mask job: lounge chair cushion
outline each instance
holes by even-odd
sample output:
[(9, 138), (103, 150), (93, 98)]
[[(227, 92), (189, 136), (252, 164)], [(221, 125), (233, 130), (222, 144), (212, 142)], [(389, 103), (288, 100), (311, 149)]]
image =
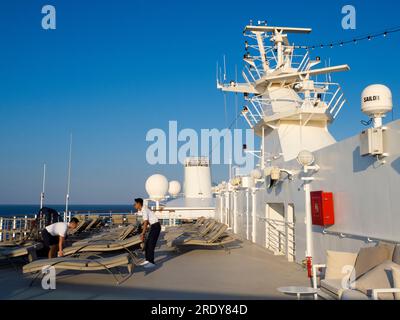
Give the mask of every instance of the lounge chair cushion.
[(355, 271), (355, 279), (357, 279), (373, 268), (387, 260), (392, 260), (393, 258), (394, 245), (384, 243), (380, 243), (378, 246), (372, 247), (360, 248), (355, 264), (354, 273)]
[(71, 246), (64, 249), (64, 254), (69, 255), (74, 254), (78, 252), (93, 252), (97, 251), (101, 252), (112, 251), (122, 250), (126, 248), (130, 248), (136, 245), (139, 245), (142, 241), (140, 236), (134, 236), (123, 240), (106, 240), (102, 241), (100, 240), (95, 242), (78, 245)]
[(108, 268), (112, 268), (118, 266), (128, 265), (130, 261), (128, 254), (121, 254), (116, 256), (104, 258), (90, 259), (83, 259), (67, 257), (63, 257), (51, 259), (41, 259), (30, 263), (23, 266), (23, 273), (30, 273), (34, 272), (41, 271), (43, 267), (48, 266), (53, 266), (57, 269), (76, 270), (87, 271), (92, 270), (102, 270)]
[(394, 262), (400, 265), (400, 244), (397, 244), (395, 247), (393, 254), (393, 262)]
[[(394, 288), (400, 288), (400, 265), (393, 265), (392, 268), (392, 273)], [(400, 300), (400, 293), (395, 293), (395, 298), (396, 300)]]
[(342, 267), (349, 266), (354, 266), (357, 257), (357, 253), (356, 253), (333, 251), (327, 250), (327, 258), (326, 265), (327, 265), (325, 277), (327, 279), (341, 279), (346, 275), (346, 271)]
[(321, 281), (321, 288), (336, 296), (340, 299), (343, 292), (347, 288), (343, 288), (341, 279), (324, 279), (322, 280)]
[(341, 300), (368, 300), (368, 296), (357, 290), (347, 289), (342, 291)]
[[(359, 278), (355, 281), (355, 285), (356, 289), (360, 291), (371, 297), (372, 289), (384, 289), (393, 288), (392, 267), (396, 265), (393, 261), (389, 260), (388, 259), (371, 270), (365, 273)], [(379, 295), (379, 299), (390, 300), (394, 299), (393, 293), (383, 293)]]

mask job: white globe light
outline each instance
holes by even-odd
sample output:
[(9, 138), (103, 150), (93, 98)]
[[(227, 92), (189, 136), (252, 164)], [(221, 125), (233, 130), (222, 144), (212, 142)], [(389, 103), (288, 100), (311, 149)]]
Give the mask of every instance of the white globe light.
[(297, 157), (297, 160), (300, 165), (304, 166), (308, 166), (312, 164), (313, 164), (314, 160), (315, 160), (314, 156), (311, 152), (307, 150), (302, 150), (304, 151), (300, 151)]
[(168, 193), (172, 196), (176, 196), (180, 193), (181, 189), (181, 185), (179, 181), (170, 181), (169, 184)]
[(262, 175), (262, 172), (258, 169), (253, 169), (250, 174), (252, 178), (257, 179), (261, 179)]
[(155, 200), (159, 200), (163, 199), (168, 191), (169, 185), (168, 181), (166, 177), (160, 174), (154, 174), (147, 179), (145, 185), (146, 192), (148, 193), (150, 199)]

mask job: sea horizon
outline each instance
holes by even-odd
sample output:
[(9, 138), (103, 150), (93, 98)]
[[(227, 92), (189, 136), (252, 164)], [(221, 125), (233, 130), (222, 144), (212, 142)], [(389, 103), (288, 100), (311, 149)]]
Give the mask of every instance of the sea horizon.
[[(134, 212), (133, 204), (69, 204), (69, 210), (72, 214), (77, 213), (127, 213)], [(40, 209), (40, 204), (0, 204), (0, 216), (9, 216), (32, 215), (37, 213)], [(52, 208), (60, 212), (65, 212), (65, 204), (46, 204), (43, 206)]]

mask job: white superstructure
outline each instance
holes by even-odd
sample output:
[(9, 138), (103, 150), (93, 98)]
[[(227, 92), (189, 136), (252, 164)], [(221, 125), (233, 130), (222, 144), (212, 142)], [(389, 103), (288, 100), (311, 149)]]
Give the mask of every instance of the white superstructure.
[[(276, 254), (285, 255), (289, 261), (301, 262), (306, 258), (315, 262), (324, 262), (327, 250), (357, 251), (360, 247), (381, 240), (400, 242), (400, 224), (398, 188), (400, 184), (400, 120), (383, 125), (382, 118), (392, 107), (390, 90), (384, 85), (373, 85), (366, 88), (362, 94), (362, 111), (372, 119), (367, 128), (360, 128), (360, 134), (337, 143), (329, 131), (329, 125), (336, 120), (346, 100), (339, 84), (332, 81), (330, 73), (350, 70), (348, 65), (318, 67), (322, 62), (320, 57), (312, 57), (309, 51), (303, 51), (289, 42), (288, 35), (292, 33), (302, 34), (311, 32), (311, 29), (268, 26), (264, 25), (255, 26), (249, 25), (244, 28), (245, 43), (244, 66), (242, 74), (243, 81), (223, 83), (221, 77), (217, 75), (217, 88), (225, 92), (242, 93), (245, 105), (242, 111), (243, 118), (261, 139), (260, 149), (250, 151), (260, 159), (256, 169), (262, 173), (232, 178), (228, 183), (219, 183), (215, 189), (216, 201), (216, 218), (226, 223), (240, 236), (271, 250)], [(333, 193), (334, 224), (324, 226), (316, 225), (311, 218), (310, 194), (313, 190)], [(358, 125), (359, 119), (345, 119)]]

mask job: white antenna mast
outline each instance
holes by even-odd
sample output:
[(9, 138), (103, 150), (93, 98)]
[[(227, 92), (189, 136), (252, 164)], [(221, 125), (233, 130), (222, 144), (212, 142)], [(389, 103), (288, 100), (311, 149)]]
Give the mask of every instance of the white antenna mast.
[(223, 80), (226, 81), (226, 58), (224, 54), (223, 56), (224, 70), (223, 76)]
[[(66, 198), (66, 202), (65, 213), (66, 217), (65, 218), (67, 218), (68, 214), (69, 199), (70, 193), (71, 172), (71, 168), (72, 152), (72, 134), (71, 132), (70, 139), (69, 155), (68, 172), (67, 191)], [(64, 219), (65, 222), (66, 219)]]
[(46, 163), (44, 163), (43, 168), (43, 175), (42, 186), (42, 190), (40, 198), (40, 209), (44, 208), (43, 207), (45, 196), (45, 187), (46, 171)]

